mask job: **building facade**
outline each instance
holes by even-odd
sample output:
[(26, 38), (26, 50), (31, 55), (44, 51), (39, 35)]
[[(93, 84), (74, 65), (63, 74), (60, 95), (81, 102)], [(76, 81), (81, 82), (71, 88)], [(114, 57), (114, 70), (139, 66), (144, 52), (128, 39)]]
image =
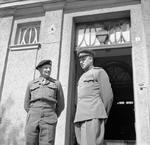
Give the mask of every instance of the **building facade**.
[(76, 88), (78, 79), (82, 73), (76, 54), (77, 49), (89, 48), (94, 50), (96, 55), (94, 65), (104, 67), (109, 75), (114, 94), (114, 101), (108, 121), (106, 125), (105, 142), (108, 145), (150, 145), (150, 66), (150, 43), (149, 39), (150, 35), (150, 0), (0, 0), (0, 88), (0, 116), (1, 120), (0, 127), (0, 145), (10, 145), (25, 144), (24, 129), (26, 118), (26, 112), (24, 111), (23, 104), (26, 87), (28, 82), (39, 75), (35, 68), (38, 62), (42, 59), (51, 59), (53, 63), (52, 66), (52, 77), (59, 79), (63, 87), (65, 98), (65, 109), (60, 117), (57, 125), (55, 145), (77, 145), (74, 133), (73, 121), (74, 117), (76, 102)]

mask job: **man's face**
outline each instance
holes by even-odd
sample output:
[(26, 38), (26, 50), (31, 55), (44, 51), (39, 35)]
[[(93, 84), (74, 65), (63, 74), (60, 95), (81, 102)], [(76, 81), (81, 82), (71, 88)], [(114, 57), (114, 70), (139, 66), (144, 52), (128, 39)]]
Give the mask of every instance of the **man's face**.
[(93, 59), (92, 56), (86, 55), (84, 56), (79, 57), (79, 59), (80, 65), (83, 70), (87, 70), (93, 63)]
[(39, 68), (40, 73), (42, 77), (46, 78), (50, 76), (51, 72), (51, 65), (47, 64), (44, 65), (40, 67), (42, 68)]

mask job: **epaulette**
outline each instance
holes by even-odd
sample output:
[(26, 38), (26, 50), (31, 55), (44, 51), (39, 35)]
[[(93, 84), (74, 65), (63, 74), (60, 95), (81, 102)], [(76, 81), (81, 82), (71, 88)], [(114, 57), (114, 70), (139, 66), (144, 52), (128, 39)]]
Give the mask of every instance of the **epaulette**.
[(92, 67), (95, 69), (101, 69), (103, 67)]
[(57, 80), (53, 78), (50, 77), (50, 81), (55, 83)]
[[(36, 78), (29, 83), (30, 84), (38, 83), (40, 81), (40, 77), (38, 78)], [(50, 77), (49, 80), (50, 81), (54, 83), (56, 83), (57, 80)]]

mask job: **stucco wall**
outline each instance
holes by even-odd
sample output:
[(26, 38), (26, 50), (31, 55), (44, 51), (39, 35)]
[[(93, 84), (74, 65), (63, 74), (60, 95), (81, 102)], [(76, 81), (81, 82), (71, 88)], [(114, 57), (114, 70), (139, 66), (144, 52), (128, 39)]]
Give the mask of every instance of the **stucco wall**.
[(1, 145), (10, 144), (14, 142), (24, 145), (24, 127), (26, 119), (26, 112), (24, 111), (23, 104), (25, 92), (28, 81), (33, 79), (34, 68), (35, 62), (36, 50), (26, 50), (24, 51), (10, 51), (9, 53), (8, 64), (5, 78), (3, 91), (2, 96), (1, 104), (5, 107), (6, 107), (5, 113), (3, 117), (2, 124), (1, 123), (2, 126), (7, 124), (6, 133), (5, 130), (3, 136), (4, 134), (5, 143), (1, 143), (3, 144)]
[(7, 56), (7, 52), (10, 38), (11, 30), (12, 23), (13, 21), (13, 17), (3, 17), (5, 18), (0, 18), (0, 85), (2, 82), (3, 77), (2, 79), (2, 77), (4, 69), (6, 56)]
[(142, 144), (146, 145), (150, 144), (150, 138), (149, 133), (150, 135), (149, 122), (150, 124), (149, 115), (149, 90), (148, 92), (149, 84), (149, 80), (148, 65), (147, 50), (145, 36), (144, 27), (143, 22), (141, 5), (140, 5), (131, 10), (131, 18), (132, 32), (131, 30), (132, 36), (132, 54), (133, 66), (134, 86), (135, 106), (135, 110), (136, 122), (135, 122), (137, 138), (137, 142), (139, 145)]
[(55, 11), (49, 11), (45, 12), (45, 15), (41, 24), (41, 30), (40, 37), (41, 49), (39, 50), (38, 57), (38, 61), (40, 61), (42, 59), (51, 59), (52, 61), (52, 77), (57, 78), (59, 65), (59, 58), (61, 38), (62, 20), (63, 11), (61, 10), (57, 10)]
[[(0, 18), (0, 85), (1, 83), (0, 90), (0, 95), (2, 92), (3, 87), (4, 75), (7, 61), (8, 51), (8, 47), (10, 38), (11, 30), (13, 19), (13, 17), (3, 17), (5, 18)], [(3, 144), (4, 142), (4, 137), (6, 129), (6, 125), (2, 125), (1, 123), (0, 128), (0, 144)], [(4, 109), (3, 111), (1, 104), (0, 107), (0, 118), (2, 118), (4, 114)]]
[[(149, 75), (150, 75), (150, 1), (148, 0), (141, 0), (142, 15), (143, 20), (144, 24), (144, 30), (146, 38), (147, 55), (148, 59), (148, 69), (149, 73), (148, 71)], [(149, 85), (148, 89), (150, 90), (150, 77), (149, 78)], [(149, 119), (150, 117), (150, 106), (149, 108)], [(149, 98), (148, 102), (150, 103), (150, 96), (149, 94)]]

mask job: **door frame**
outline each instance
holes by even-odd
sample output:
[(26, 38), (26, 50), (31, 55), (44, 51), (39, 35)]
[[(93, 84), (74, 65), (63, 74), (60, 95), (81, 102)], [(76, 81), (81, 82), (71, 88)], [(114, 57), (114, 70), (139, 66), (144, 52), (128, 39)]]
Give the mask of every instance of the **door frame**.
[[(134, 5), (120, 6), (111, 8), (99, 9), (87, 11), (76, 12), (70, 13), (65, 13), (64, 15), (63, 28), (62, 36), (63, 34), (62, 41), (61, 54), (60, 75), (59, 79), (65, 87), (64, 90), (67, 96), (66, 99), (67, 104), (66, 105), (66, 110), (67, 114), (64, 116), (66, 121), (66, 126), (64, 131), (65, 133), (65, 145), (70, 145), (70, 124), (69, 126), (71, 119), (71, 107), (69, 103), (70, 103), (73, 93), (72, 94), (71, 84), (73, 84), (73, 79), (69, 80), (69, 79), (74, 77), (75, 73), (71, 69), (75, 62), (73, 61), (75, 54), (74, 55), (74, 50), (75, 46), (73, 42), (74, 38), (74, 25), (76, 21), (80, 21), (82, 17), (86, 16), (86, 17), (90, 16), (99, 15), (104, 13), (108, 13), (124, 11), (129, 11), (130, 13), (131, 23), (132, 27), (131, 31), (132, 35), (132, 51), (131, 55), (132, 55), (133, 77), (134, 92), (135, 106), (135, 115), (136, 137), (137, 140), (136, 143), (138, 145), (145, 144), (147, 145), (150, 141), (150, 137), (147, 135), (150, 134), (149, 121), (148, 107), (150, 104), (148, 101), (148, 95), (149, 97), (148, 90), (148, 81), (149, 79), (148, 66), (146, 46), (144, 34), (144, 29), (142, 15), (141, 8), (140, 4), (136, 4)], [(65, 70), (67, 72), (64, 74)], [(145, 112), (146, 110), (146, 114), (145, 116)], [(67, 70), (65, 69), (68, 68)]]

